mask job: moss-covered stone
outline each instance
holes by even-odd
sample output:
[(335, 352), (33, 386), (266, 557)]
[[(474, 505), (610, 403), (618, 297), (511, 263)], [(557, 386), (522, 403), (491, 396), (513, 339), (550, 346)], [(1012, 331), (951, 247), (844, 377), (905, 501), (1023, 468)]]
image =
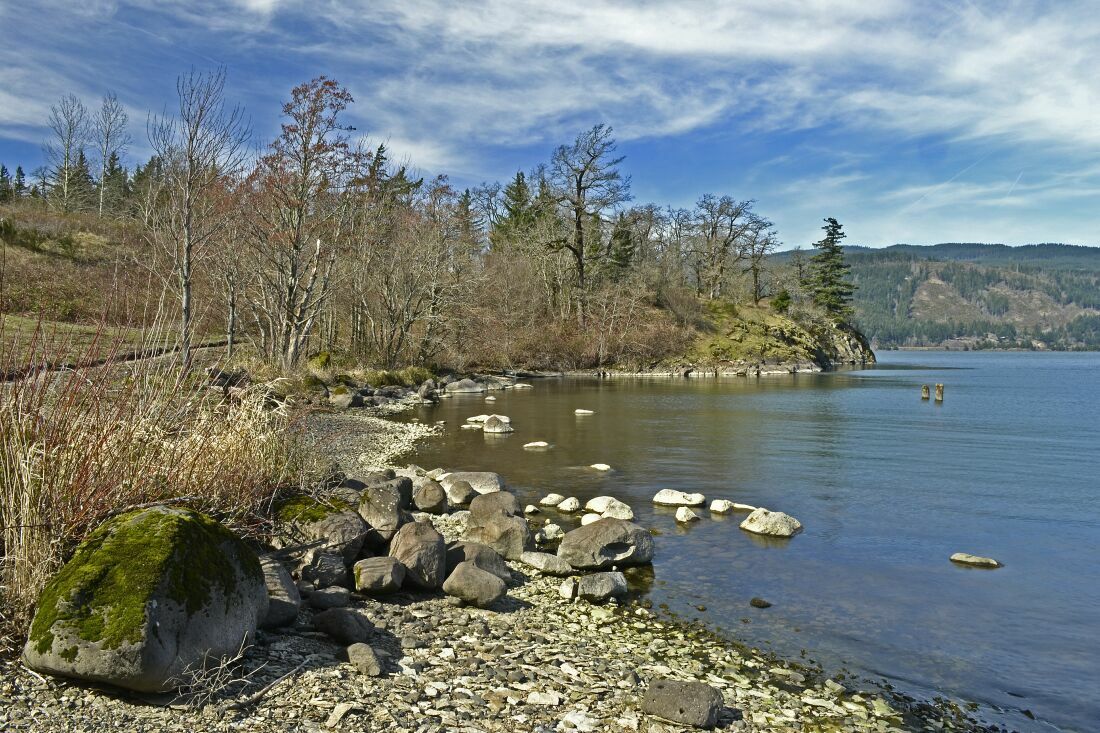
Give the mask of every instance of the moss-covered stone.
[(299, 495), (290, 498), (278, 504), (275, 511), (275, 517), (280, 523), (289, 524), (295, 522), (305, 524), (320, 521), (333, 514), (344, 512), (356, 512), (355, 508), (343, 500), (333, 498), (326, 501), (322, 501), (311, 496)]
[[(145, 632), (149, 600), (158, 595), (177, 601), (190, 616), (208, 605), (214, 591), (228, 603), (238, 582), (237, 567), (262, 584), (263, 574), (256, 556), (221, 523), (192, 510), (157, 507), (123, 514), (102, 524), (78, 547), (73, 556), (43, 590), (28, 640), (41, 655), (50, 651), (60, 627), (82, 640), (97, 643), (101, 649), (114, 649), (127, 642), (138, 643)], [(63, 658), (76, 657), (76, 648), (68, 648), (61, 653)]]

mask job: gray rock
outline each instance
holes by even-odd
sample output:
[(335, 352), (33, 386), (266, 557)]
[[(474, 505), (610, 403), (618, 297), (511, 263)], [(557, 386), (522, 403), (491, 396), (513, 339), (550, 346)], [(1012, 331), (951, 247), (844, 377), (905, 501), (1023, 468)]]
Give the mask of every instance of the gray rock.
[(122, 514), (105, 521), (77, 548), (72, 558), (56, 573), (43, 590), (23, 653), (23, 662), (34, 671), (104, 683), (141, 692), (162, 692), (177, 687), (187, 669), (233, 654), (251, 640), (269, 608), (264, 572), (255, 553), (238, 537), (210, 517), (188, 509), (158, 506)]
[(315, 591), (309, 595), (308, 600), (310, 606), (314, 608), (322, 610), (347, 606), (350, 599), (350, 593), (346, 588), (336, 587), (331, 587)]
[(345, 486), (337, 490), (338, 495), (326, 500), (310, 496), (296, 496), (278, 506), (275, 515), (281, 526), (276, 544), (283, 546), (312, 543), (323, 540), (323, 544), (313, 550), (342, 555), (346, 562), (352, 562), (358, 555), (370, 530), (369, 526), (355, 510), (355, 506), (345, 500), (352, 499), (359, 502), (359, 491), (349, 482), (345, 482)]
[(323, 588), (335, 586), (350, 587), (351, 583), (351, 578), (342, 556), (321, 552), (307, 553), (307, 560), (301, 571), (302, 578), (313, 583), (316, 588)]
[(723, 705), (722, 694), (716, 689), (702, 682), (664, 679), (655, 679), (650, 684), (642, 700), (641, 708), (644, 713), (677, 723), (710, 730), (716, 726), (719, 712)]
[(260, 560), (269, 599), (268, 610), (261, 624), (263, 628), (275, 628), (293, 625), (297, 618), (301, 604), (301, 597), (293, 578), (281, 562), (270, 556), (262, 556)]
[(520, 502), (514, 494), (506, 491), (493, 492), (475, 497), (470, 503), (469, 509), (470, 513), (470, 521), (479, 523), (496, 515), (515, 516), (522, 514)]
[(435, 393), (436, 387), (435, 381), (433, 379), (429, 379), (420, 385), (417, 391), (418, 396), (423, 402), (432, 401)]
[(488, 418), (482, 425), (482, 429), (484, 433), (497, 434), (515, 432), (511, 424), (502, 420), (498, 417), (494, 415)]
[(315, 614), (313, 618), (314, 627), (342, 644), (367, 643), (371, 637), (373, 630), (373, 624), (361, 613), (349, 608), (334, 608)]
[(603, 603), (612, 598), (620, 598), (626, 595), (628, 591), (627, 583), (624, 575), (619, 571), (588, 574), (580, 578), (577, 584), (577, 595), (584, 600), (595, 603)]
[(446, 391), (449, 393), (478, 393), (487, 391), (486, 386), (468, 378), (451, 382), (446, 385)]
[(566, 533), (562, 539), (557, 554), (574, 568), (587, 569), (602, 569), (614, 566), (625, 566), (647, 564), (653, 560), (653, 539), (645, 529), (628, 521), (611, 518), (605, 518)]
[(774, 512), (762, 507), (755, 510), (739, 525), (741, 529), (758, 534), (781, 537), (790, 537), (802, 531), (802, 525), (798, 520), (782, 512)]
[(567, 576), (573, 574), (573, 569), (568, 563), (556, 555), (548, 553), (528, 551), (521, 554), (520, 561), (539, 570), (542, 574), (557, 576)]
[(493, 574), (506, 582), (512, 580), (512, 574), (503, 557), (488, 545), (472, 542), (455, 542), (448, 545), (446, 556), (448, 577), (459, 564), (466, 562), (471, 562), (480, 569)]
[(411, 481), (406, 478), (399, 478), (384, 484), (368, 487), (364, 492), (358, 511), (361, 517), (369, 524), (373, 531), (367, 537), (366, 544), (373, 549), (380, 549), (390, 542), (399, 528), (412, 519), (404, 508), (408, 503), (401, 490), (407, 483), (409, 494), (407, 499), (411, 501)]
[(333, 407), (340, 409), (344, 409), (363, 406), (364, 402), (362, 395), (357, 391), (353, 390), (341, 385), (330, 390), (329, 397), (329, 404)]
[(994, 569), (1002, 567), (1002, 563), (992, 558), (973, 555), (972, 554), (959, 552), (951, 555), (950, 560), (955, 563), (978, 567)]
[(348, 661), (361, 673), (373, 677), (381, 676), (382, 670), (382, 666), (374, 650), (369, 644), (363, 643), (357, 643), (350, 645), (347, 649)]
[(433, 480), (424, 479), (414, 483), (413, 492), (413, 504), (418, 510), (434, 514), (443, 514), (447, 507), (447, 493), (440, 484)]
[(369, 594), (384, 594), (398, 590), (404, 581), (406, 570), (403, 564), (394, 557), (376, 557), (361, 560), (353, 566), (353, 576), (356, 590)]
[(518, 560), (522, 553), (533, 546), (532, 534), (525, 518), (521, 516), (508, 516), (499, 513), (491, 515), (480, 521), (476, 521), (471, 517), (463, 536), (465, 540), (487, 545), (507, 559)]
[(503, 479), (499, 474), (491, 472), (480, 472), (465, 471), (449, 473), (438, 480), (447, 489), (450, 484), (459, 481), (467, 481), (478, 494), (485, 494), (504, 490), (506, 485)]
[(472, 562), (466, 561), (458, 564), (443, 584), (443, 591), (449, 595), (459, 598), (464, 601), (482, 608), (487, 607), (504, 595), (506, 591), (506, 586), (503, 580), (495, 575), (480, 568)]
[(431, 524), (424, 522), (415, 522), (403, 525), (394, 536), (390, 546), (389, 555), (400, 561), (406, 568), (405, 583), (429, 590), (440, 588), (445, 578), (446, 564), (446, 555), (443, 537), (437, 532)]
[(444, 487), (447, 497), (448, 502), (454, 506), (464, 506), (470, 503), (472, 499), (479, 496), (468, 481), (460, 480), (450, 483), (441, 483)]

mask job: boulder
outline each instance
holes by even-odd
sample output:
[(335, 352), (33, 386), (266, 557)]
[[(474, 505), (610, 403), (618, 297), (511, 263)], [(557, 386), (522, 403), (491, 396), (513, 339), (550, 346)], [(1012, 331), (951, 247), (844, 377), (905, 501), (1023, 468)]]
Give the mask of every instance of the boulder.
[(527, 551), (521, 554), (520, 561), (536, 569), (542, 573), (547, 575), (560, 576), (566, 576), (570, 575), (574, 572), (571, 566), (566, 562), (556, 555), (548, 553)]
[(487, 391), (485, 385), (479, 383), (467, 378), (451, 382), (446, 385), (446, 391), (451, 394), (460, 393), (478, 393)]
[(587, 501), (584, 506), (585, 510), (592, 513), (601, 514), (610, 506), (611, 502), (617, 501), (614, 497), (608, 496), (599, 496)]
[(278, 505), (275, 514), (276, 518), (282, 526), (278, 544), (283, 546), (311, 543), (322, 539), (325, 543), (315, 549), (343, 556), (345, 562), (353, 562), (360, 552), (371, 528), (356, 511), (354, 507), (343, 499), (335, 498), (325, 500), (303, 495), (291, 498)]
[(713, 729), (718, 721), (718, 715), (723, 706), (723, 698), (720, 691), (702, 682), (664, 679), (654, 679), (650, 684), (641, 702), (642, 712), (679, 724), (706, 729)]
[(575, 568), (586, 569), (604, 569), (614, 565), (625, 566), (647, 564), (653, 560), (653, 540), (649, 532), (637, 525), (624, 520), (606, 518), (570, 531), (563, 538), (556, 554)]
[(472, 499), (478, 495), (469, 482), (461, 480), (448, 484), (441, 483), (446, 493), (449, 504), (456, 506), (463, 506), (468, 504)]
[(802, 525), (798, 520), (782, 512), (774, 512), (762, 507), (755, 510), (739, 525), (741, 529), (758, 534), (781, 537), (790, 537), (802, 531)]
[(529, 505), (525, 506), (524, 510), (524, 514), (527, 515), (538, 514), (542, 512), (537, 506), (529, 504)]
[(678, 523), (688, 523), (700, 520), (701, 517), (695, 512), (687, 506), (681, 506), (676, 509), (675, 518)]
[(472, 513), (463, 536), (466, 541), (487, 545), (507, 559), (517, 560), (525, 550), (532, 546), (532, 534), (525, 518), (521, 516), (511, 516), (496, 512), (480, 520), (475, 519)]
[(574, 497), (568, 497), (557, 505), (557, 509), (562, 512), (571, 513), (579, 511), (581, 507), (579, 500)]
[(664, 506), (702, 506), (705, 502), (705, 496), (700, 493), (688, 493), (672, 489), (663, 489), (656, 494), (653, 499), (653, 503)]
[(446, 568), (446, 554), (443, 538), (432, 525), (426, 522), (414, 522), (403, 525), (396, 533), (390, 543), (389, 555), (400, 561), (406, 567), (405, 582), (417, 587), (430, 590), (439, 589), (443, 582)]
[(512, 493), (505, 491), (494, 492), (494, 493), (479, 495), (470, 502), (469, 508), (471, 524), (484, 521), (496, 515), (511, 516), (518, 516), (521, 512), (521, 506), (517, 497)]
[(329, 553), (312, 551), (307, 553), (305, 562), (301, 570), (301, 575), (303, 579), (311, 582), (317, 588), (334, 587), (332, 586), (350, 587), (350, 576), (342, 556)]
[(499, 474), (491, 472), (480, 472), (464, 471), (450, 473), (439, 479), (445, 489), (457, 481), (466, 481), (479, 495), (504, 490), (506, 485), (503, 479)]
[(264, 572), (257, 556), (243, 541), (210, 517), (188, 509), (159, 506), (127, 512), (106, 521), (78, 546), (73, 556), (44, 587), (23, 652), (24, 664), (39, 672), (100, 682), (140, 692), (162, 692), (177, 687), (187, 670), (196, 668), (206, 660), (231, 656), (252, 639), (258, 623), (268, 615), (268, 596)]
[(588, 525), (600, 520), (603, 517), (599, 514), (591, 513), (587, 513), (582, 516), (580, 522), (582, 526)]
[(436, 387), (435, 383), (433, 379), (429, 379), (420, 385), (417, 391), (417, 395), (420, 400), (424, 402), (432, 401), (435, 393)]
[(333, 408), (344, 409), (355, 407), (362, 407), (364, 403), (362, 395), (357, 391), (350, 389), (342, 384), (331, 389), (329, 395), (329, 403)]
[(496, 575), (480, 568), (474, 562), (466, 561), (458, 564), (443, 583), (443, 590), (446, 594), (459, 598), (464, 601), (481, 608), (487, 607), (504, 595), (506, 591), (506, 583)]
[(630, 506), (616, 499), (612, 499), (601, 513), (601, 516), (605, 518), (613, 518), (628, 521), (634, 519), (634, 514)]
[(718, 514), (725, 514), (733, 511), (734, 503), (724, 499), (714, 499), (711, 503), (709, 508), (710, 512)]
[(350, 600), (350, 596), (349, 592), (346, 588), (338, 587), (331, 587), (312, 592), (308, 597), (309, 605), (314, 608), (322, 610), (347, 606)]
[(951, 555), (950, 560), (955, 563), (977, 567), (988, 568), (993, 569), (1003, 567), (1002, 563), (992, 558), (973, 555), (971, 554), (959, 552)]
[(577, 584), (577, 596), (592, 603), (603, 603), (613, 598), (621, 598), (627, 594), (628, 590), (625, 576), (619, 571), (588, 574), (580, 578)]
[(566, 535), (561, 526), (554, 523), (548, 523), (539, 530), (537, 539), (540, 545), (559, 541)]
[(551, 507), (555, 507), (565, 500), (566, 497), (560, 494), (554, 493), (550, 493), (538, 502), (542, 506)]
[(382, 670), (382, 666), (377, 656), (372, 647), (368, 644), (360, 642), (352, 644), (346, 649), (349, 663), (361, 673), (373, 677), (381, 676)]
[(283, 564), (273, 557), (263, 556), (260, 560), (269, 599), (268, 610), (260, 625), (264, 628), (275, 628), (293, 625), (297, 618), (301, 604), (301, 597), (293, 578)]
[(372, 595), (389, 593), (398, 590), (404, 581), (406, 570), (403, 564), (394, 557), (376, 557), (361, 560), (353, 565), (353, 574), (356, 591)]
[(433, 514), (444, 514), (447, 507), (447, 493), (440, 484), (433, 480), (424, 479), (414, 483), (412, 500), (416, 509)]
[(454, 542), (447, 546), (446, 553), (446, 570), (448, 577), (455, 567), (464, 562), (471, 562), (479, 568), (495, 575), (505, 582), (512, 580), (512, 574), (502, 556), (492, 548), (487, 545), (475, 542)]
[(373, 625), (363, 614), (350, 608), (333, 608), (313, 615), (313, 624), (316, 629), (326, 634), (338, 642), (345, 644), (365, 643), (370, 640), (373, 630)]
[(509, 423), (502, 420), (496, 415), (489, 417), (482, 425), (482, 429), (484, 433), (495, 434), (514, 432), (514, 428)]
[[(369, 524), (373, 531), (367, 535), (366, 544), (373, 549), (380, 549), (390, 542), (400, 527), (410, 521), (411, 517), (405, 509), (411, 499), (411, 481), (406, 478), (400, 478), (379, 485), (368, 487), (364, 492), (358, 510), (361, 517)], [(408, 497), (402, 494), (403, 481), (408, 484)]]
[(577, 597), (578, 585), (577, 579), (573, 578), (567, 578), (559, 588), (559, 595), (566, 600), (572, 600)]

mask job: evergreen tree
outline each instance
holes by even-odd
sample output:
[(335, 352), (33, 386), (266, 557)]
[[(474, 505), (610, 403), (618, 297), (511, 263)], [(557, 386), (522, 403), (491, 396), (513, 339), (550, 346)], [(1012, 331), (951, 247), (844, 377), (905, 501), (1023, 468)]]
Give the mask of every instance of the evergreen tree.
[(117, 153), (111, 153), (106, 166), (104, 168), (102, 180), (98, 182), (98, 188), (102, 189), (102, 199), (104, 206), (104, 211), (118, 211), (129, 198), (132, 192), (128, 173), (121, 163)]
[(90, 208), (95, 199), (96, 183), (92, 175), (89, 161), (83, 149), (80, 149), (77, 154), (70, 184), (72, 188), (70, 194), (73, 204), (72, 210), (81, 211)]
[(609, 240), (609, 261), (613, 268), (621, 274), (631, 267), (636, 255), (637, 246), (631, 221), (624, 213), (620, 213), (617, 218)]
[(831, 318), (838, 322), (847, 322), (854, 313), (851, 303), (855, 287), (848, 278), (851, 267), (845, 261), (840, 242), (845, 236), (841, 225), (833, 218), (826, 218), (823, 229), (826, 233), (824, 239), (814, 244), (818, 251), (810, 258), (810, 272), (808, 278), (808, 286), (813, 302), (824, 309)]
[(20, 199), (28, 195), (29, 191), (26, 182), (26, 176), (21, 166), (17, 166), (13, 183), (13, 194), (15, 199)]
[(14, 190), (11, 176), (6, 166), (0, 164), (0, 203), (6, 203), (11, 201), (14, 197)]
[(531, 189), (523, 172), (519, 171), (508, 185), (503, 189), (501, 205), (503, 215), (491, 234), (490, 239), (491, 245), (497, 249), (522, 242), (531, 231), (536, 218)]

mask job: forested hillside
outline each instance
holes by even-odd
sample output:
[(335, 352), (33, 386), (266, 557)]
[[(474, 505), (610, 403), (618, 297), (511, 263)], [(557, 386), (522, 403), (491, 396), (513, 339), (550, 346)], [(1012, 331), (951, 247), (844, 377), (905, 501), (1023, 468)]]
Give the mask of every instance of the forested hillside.
[(853, 246), (845, 250), (858, 288), (855, 295), (856, 323), (878, 347), (915, 346), (942, 346), (972, 348), (1100, 349), (1100, 248), (1050, 244), (1009, 247), (1002, 245), (952, 243), (929, 246), (897, 245), (879, 250)]

